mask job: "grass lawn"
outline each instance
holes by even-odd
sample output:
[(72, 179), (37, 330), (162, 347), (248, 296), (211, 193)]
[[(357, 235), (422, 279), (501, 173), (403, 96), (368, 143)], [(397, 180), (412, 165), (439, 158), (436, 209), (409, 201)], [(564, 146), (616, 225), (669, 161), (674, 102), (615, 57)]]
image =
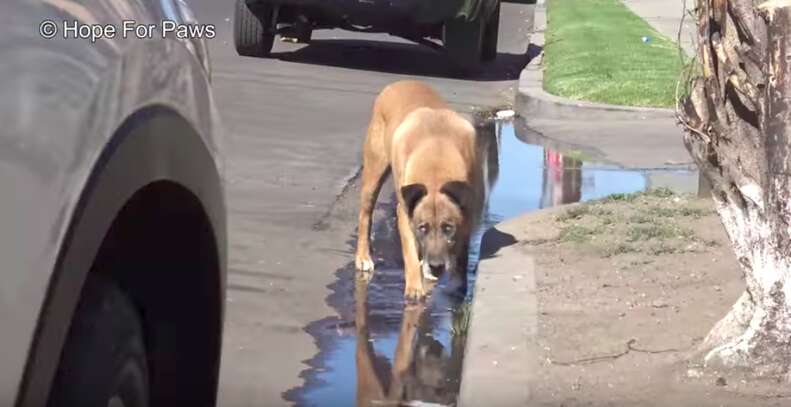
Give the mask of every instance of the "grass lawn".
[[(544, 64), (544, 89), (552, 94), (573, 99), (633, 106), (670, 107), (675, 106), (675, 88), (683, 65), (680, 59), (677, 44), (659, 33), (618, 0), (552, 0), (548, 2), (548, 17)], [(644, 36), (651, 38), (646, 44), (642, 40)]]

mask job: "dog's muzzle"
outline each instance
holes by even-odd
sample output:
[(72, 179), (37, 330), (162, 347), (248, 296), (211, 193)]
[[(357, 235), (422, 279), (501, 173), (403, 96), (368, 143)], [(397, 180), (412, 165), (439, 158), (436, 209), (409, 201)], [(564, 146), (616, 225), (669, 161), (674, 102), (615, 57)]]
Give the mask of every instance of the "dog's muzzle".
[(425, 260), (421, 260), (422, 272), (423, 276), (425, 279), (434, 281), (438, 279), (441, 275), (450, 269), (449, 265), (450, 261), (429, 261)]

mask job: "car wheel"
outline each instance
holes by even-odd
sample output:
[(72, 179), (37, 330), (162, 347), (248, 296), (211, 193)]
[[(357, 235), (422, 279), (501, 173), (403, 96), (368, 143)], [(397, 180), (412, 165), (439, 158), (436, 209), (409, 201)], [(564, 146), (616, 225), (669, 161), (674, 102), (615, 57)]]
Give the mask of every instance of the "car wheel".
[(311, 42), (312, 38), (312, 31), (311, 29), (307, 29), (304, 31), (300, 32), (300, 34), (297, 38), (300, 43), (304, 43), (307, 44)]
[(313, 27), (311, 23), (308, 19), (303, 16), (300, 16), (296, 25), (296, 37), (299, 43), (310, 43), (312, 37)]
[(149, 378), (142, 322), (138, 313), (131, 301), (112, 280), (89, 274), (65, 344), (49, 401), (49, 407), (79, 406), (84, 407), (149, 407)]
[(271, 5), (259, 3), (248, 5), (246, 0), (236, 0), (234, 24), (234, 42), (238, 54), (242, 56), (261, 57), (265, 57), (269, 55), (274, 44), (275, 32), (272, 26), (272, 15), (273, 9)]
[(444, 26), (443, 39), (443, 45), (450, 59), (454, 73), (460, 76), (471, 76), (477, 74), (480, 68), (482, 56), (483, 22), (481, 18), (470, 21), (466, 21), (461, 19), (457, 19), (446, 22)]
[(500, 2), (498, 1), (496, 6), (486, 24), (486, 25), (483, 37), (482, 52), (482, 60), (488, 62), (496, 59), (497, 55), (497, 50), (499, 30), (500, 10)]

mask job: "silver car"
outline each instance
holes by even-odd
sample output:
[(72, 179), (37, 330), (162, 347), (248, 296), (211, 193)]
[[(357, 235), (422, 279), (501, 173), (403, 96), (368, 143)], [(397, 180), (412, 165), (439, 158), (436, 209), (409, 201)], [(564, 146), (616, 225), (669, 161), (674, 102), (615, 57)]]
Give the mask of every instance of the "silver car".
[(180, 0), (1, 0), (0, 5), (0, 325), (0, 406), (214, 406), (219, 372), (223, 320), (226, 253), (226, 220), (217, 114), (212, 99), (206, 42), (212, 27), (182, 35), (181, 28), (197, 26), (188, 7)]

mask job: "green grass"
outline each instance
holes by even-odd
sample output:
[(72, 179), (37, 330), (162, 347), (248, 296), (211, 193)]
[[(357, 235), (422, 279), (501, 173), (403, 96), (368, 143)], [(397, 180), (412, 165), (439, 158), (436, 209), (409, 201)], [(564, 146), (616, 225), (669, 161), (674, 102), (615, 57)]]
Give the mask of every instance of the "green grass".
[(452, 323), (451, 330), (452, 335), (457, 336), (466, 336), (468, 332), (471, 317), (472, 309), (472, 303), (468, 302), (464, 302), (461, 306), (454, 311)]
[(567, 210), (556, 216), (556, 220), (562, 222), (578, 219), (589, 213), (590, 209), (589, 205), (585, 204), (579, 204), (581, 205), (574, 206)]
[[(677, 45), (653, 29), (618, 0), (553, 0), (548, 3), (548, 22), (545, 51), (544, 89), (549, 93), (573, 99), (632, 106), (671, 107), (675, 105), (676, 86), (683, 66)], [(648, 44), (641, 41), (643, 35), (652, 38)]]
[(627, 242), (633, 242), (643, 240), (665, 240), (678, 238), (685, 239), (690, 239), (694, 236), (694, 232), (690, 229), (674, 224), (649, 223), (630, 226), (627, 231)]
[(692, 194), (678, 194), (667, 188), (654, 188), (634, 193), (614, 194), (599, 200), (570, 206), (558, 213), (554, 217), (558, 233), (553, 239), (538, 239), (527, 243), (537, 245), (553, 242), (576, 245), (575, 249), (592, 250), (604, 258), (613, 258), (628, 255), (656, 256), (702, 252), (719, 245), (719, 241), (706, 239), (696, 233), (696, 227), (701, 225), (694, 222), (707, 216), (717, 215), (714, 210), (705, 205), (704, 201), (696, 200)]

